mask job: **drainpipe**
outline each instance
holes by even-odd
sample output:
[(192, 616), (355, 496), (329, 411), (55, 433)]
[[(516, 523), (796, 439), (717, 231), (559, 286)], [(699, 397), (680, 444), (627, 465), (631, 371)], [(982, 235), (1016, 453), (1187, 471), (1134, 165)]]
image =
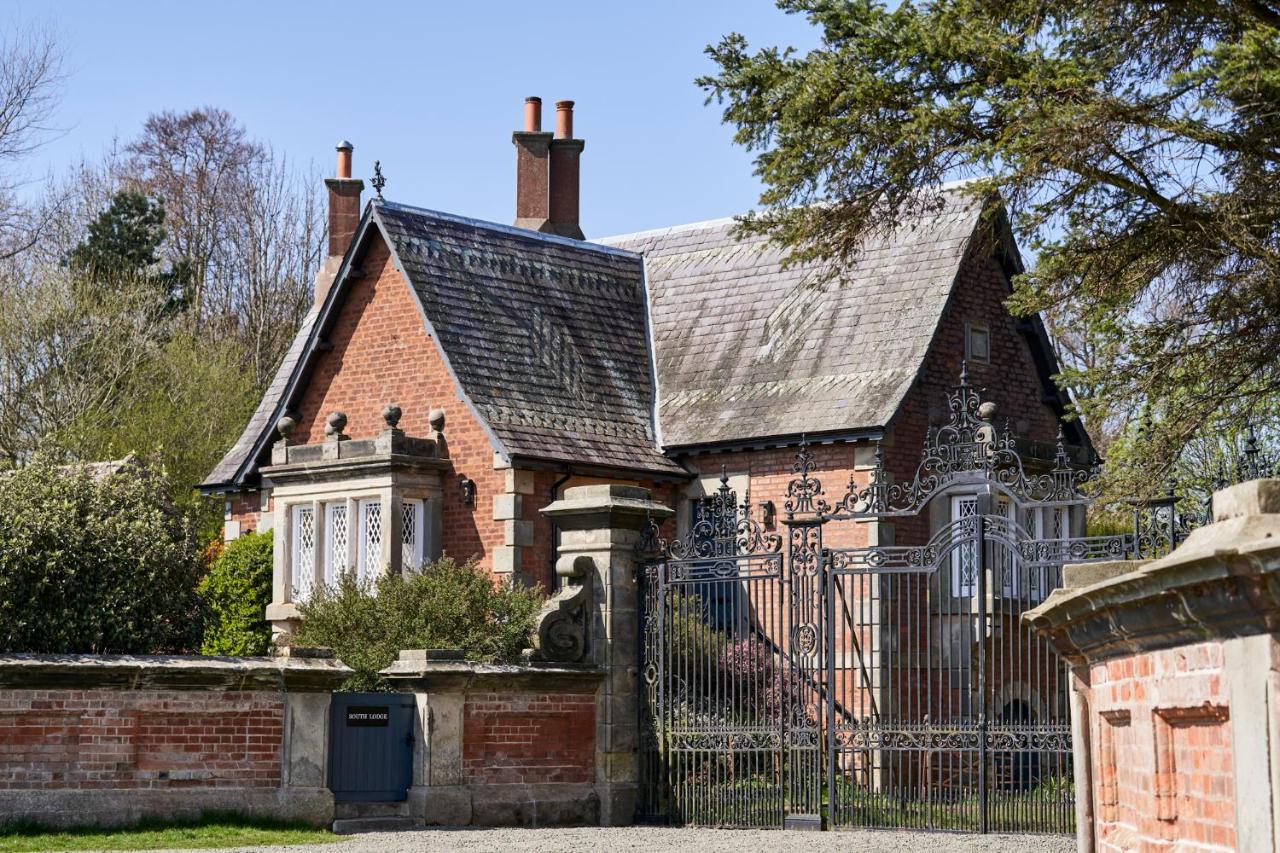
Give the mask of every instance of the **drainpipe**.
[[(551, 519), (551, 535), (552, 548), (549, 556), (550, 570), (550, 576), (554, 585), (559, 586), (561, 582), (556, 572), (556, 564), (561, 534), (558, 524), (555, 520)], [(550, 503), (554, 503), (558, 498), (559, 489), (572, 477), (570, 466), (565, 466), (563, 475), (551, 485), (549, 496)], [(554, 589), (549, 592), (558, 592)]]

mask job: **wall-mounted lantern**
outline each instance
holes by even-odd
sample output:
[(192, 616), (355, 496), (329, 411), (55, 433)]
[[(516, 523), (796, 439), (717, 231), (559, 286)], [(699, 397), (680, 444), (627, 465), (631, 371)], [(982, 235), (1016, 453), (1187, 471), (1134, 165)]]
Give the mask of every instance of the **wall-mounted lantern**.
[(767, 500), (759, 502), (759, 508), (761, 512), (762, 521), (765, 526), (773, 526), (776, 519), (776, 508), (775, 503), (771, 500)]
[(465, 475), (459, 475), (458, 481), (461, 501), (464, 506), (473, 506), (475, 502), (476, 492), (476, 482)]

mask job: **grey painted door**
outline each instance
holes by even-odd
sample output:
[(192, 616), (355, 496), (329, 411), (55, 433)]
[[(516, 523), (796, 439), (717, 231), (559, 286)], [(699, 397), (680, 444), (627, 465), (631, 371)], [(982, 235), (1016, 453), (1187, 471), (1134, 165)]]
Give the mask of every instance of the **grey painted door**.
[(337, 802), (376, 802), (404, 800), (412, 781), (412, 758), (414, 746), (414, 697), (410, 694), (386, 693), (335, 693), (332, 698), (330, 720), (330, 757), (329, 786)]

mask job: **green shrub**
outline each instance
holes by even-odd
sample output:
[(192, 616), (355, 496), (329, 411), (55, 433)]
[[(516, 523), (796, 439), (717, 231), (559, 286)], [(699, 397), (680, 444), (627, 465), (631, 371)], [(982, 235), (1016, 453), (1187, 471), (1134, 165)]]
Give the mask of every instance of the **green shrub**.
[(267, 653), (271, 637), (271, 628), (265, 617), (265, 610), (272, 597), (273, 552), (271, 531), (245, 534), (230, 542), (214, 561), (200, 588), (206, 607), (204, 634), (201, 650), (205, 655), (262, 655)]
[(196, 588), (202, 567), (190, 518), (164, 498), (169, 485), (163, 472), (128, 465), (113, 474), (82, 467), (63, 469), (40, 457), (0, 478), (0, 622), (0, 650), (57, 653), (167, 653), (193, 651), (198, 644), (201, 630), (201, 609)]
[(525, 648), (542, 600), (541, 592), (493, 582), (486, 572), (472, 561), (461, 565), (446, 557), (415, 572), (382, 575), (375, 583), (362, 583), (348, 572), (333, 586), (317, 590), (310, 600), (299, 605), (302, 623), (295, 639), (300, 644), (332, 647), (337, 657), (357, 672), (345, 687), (357, 690), (375, 690), (387, 687), (378, 673), (396, 660), (401, 649), (454, 648), (463, 650), (469, 660), (492, 662), (514, 662)]

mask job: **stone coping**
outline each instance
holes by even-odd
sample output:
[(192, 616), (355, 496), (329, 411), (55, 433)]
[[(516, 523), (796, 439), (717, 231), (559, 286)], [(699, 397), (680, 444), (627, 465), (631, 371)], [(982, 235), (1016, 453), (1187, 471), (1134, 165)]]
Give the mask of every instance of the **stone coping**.
[(404, 689), (471, 692), (497, 692), (505, 690), (561, 690), (593, 692), (606, 676), (605, 670), (593, 665), (534, 663), (522, 665), (487, 664), (461, 660), (439, 660), (436, 650), (404, 650), (396, 662), (380, 672), (392, 683)]
[(616, 484), (594, 484), (583, 486), (571, 487), (565, 490), (564, 496), (541, 510), (545, 516), (560, 517), (605, 512), (626, 516), (650, 517), (659, 521), (675, 514), (673, 509), (659, 502), (652, 500), (647, 489)]
[(59, 689), (180, 690), (255, 690), (321, 692), (336, 690), (352, 673), (351, 669), (333, 657), (315, 656), (297, 649), (293, 653), (271, 657), (234, 657), (179, 655), (94, 655), (0, 654), (0, 689)]
[(1042, 604), (1022, 615), (1027, 624), (1050, 639), (1061, 655), (1074, 662), (1092, 662), (1122, 655), (1210, 640), (1280, 632), (1280, 480), (1261, 480), (1224, 489), (1215, 495), (1215, 523), (1194, 530), (1180, 547), (1162, 559), (1146, 562), (1117, 562), (1067, 567), (1063, 573), (1068, 586), (1053, 592)]

